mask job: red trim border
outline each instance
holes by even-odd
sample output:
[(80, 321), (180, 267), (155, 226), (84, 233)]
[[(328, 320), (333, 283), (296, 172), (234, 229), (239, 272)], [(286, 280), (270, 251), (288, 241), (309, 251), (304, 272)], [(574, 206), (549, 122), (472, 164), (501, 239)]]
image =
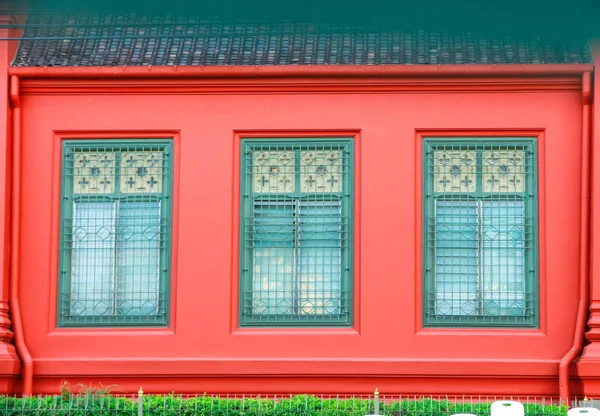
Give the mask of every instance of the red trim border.
[[(424, 335), (452, 336), (459, 335), (506, 335), (513, 334), (533, 336), (546, 336), (548, 325), (546, 295), (547, 291), (546, 276), (546, 239), (545, 180), (546, 174), (545, 151), (545, 129), (499, 129), (416, 129), (415, 134), (415, 231), (415, 335)], [(422, 311), (422, 232), (422, 143), (424, 139), (429, 137), (441, 138), (488, 137), (535, 137), (537, 141), (538, 173), (538, 252), (539, 272), (538, 276), (539, 316), (539, 329), (487, 328), (423, 328)]]
[[(179, 175), (181, 140), (179, 130), (154, 130), (116, 131), (111, 130), (107, 131), (54, 131), (52, 157), (53, 163), (52, 192), (51, 234), (49, 266), (50, 276), (49, 306), (46, 325), (48, 336), (71, 336), (110, 335), (163, 335), (170, 336), (175, 335), (176, 319), (177, 266), (178, 240)], [(170, 304), (169, 327), (163, 328), (102, 327), (94, 328), (56, 328), (58, 285), (58, 277), (60, 206), (61, 162), (62, 142), (68, 140), (89, 140), (131, 139), (173, 139), (173, 175), (171, 255)]]
[[(325, 335), (340, 334), (358, 335), (360, 331), (360, 232), (361, 170), (361, 130), (237, 130), (233, 132), (232, 209), (232, 239), (231, 276), (230, 333), (234, 335), (289, 334), (304, 335), (311, 334), (321, 334)], [(353, 259), (354, 263), (353, 288), (353, 323), (352, 328), (240, 328), (238, 312), (239, 296), (239, 270), (240, 208), (240, 164), (241, 140), (247, 138), (263, 138), (282, 139), (305, 138), (334, 138), (336, 137), (347, 137), (353, 139), (354, 147), (354, 244)]]

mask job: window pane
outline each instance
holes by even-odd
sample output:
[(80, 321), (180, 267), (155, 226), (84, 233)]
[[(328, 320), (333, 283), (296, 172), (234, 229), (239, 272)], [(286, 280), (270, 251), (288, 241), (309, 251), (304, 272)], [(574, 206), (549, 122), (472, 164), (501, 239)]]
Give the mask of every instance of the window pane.
[(253, 265), (254, 269), (252, 285), (253, 291), (253, 314), (293, 314), (297, 307), (294, 302), (294, 276), (296, 265), (294, 253), (294, 241), (295, 237), (294, 224), (294, 204), (290, 202), (272, 203), (256, 202), (254, 208), (254, 242)]
[(478, 313), (477, 296), (477, 202), (469, 201), (438, 201), (436, 203), (435, 222), (436, 226), (435, 243), (436, 260), (435, 287), (435, 315), (474, 315)]
[(306, 202), (300, 203), (300, 226), (299, 249), (300, 257), (299, 294), (300, 313), (310, 315), (340, 314), (341, 284), (341, 203), (337, 201), (331, 202)]
[(74, 220), (73, 235), (73, 251), (71, 289), (71, 303), (70, 314), (75, 316), (98, 315), (110, 315), (114, 313), (113, 306), (112, 291), (115, 276), (114, 272), (115, 262), (114, 253), (115, 231), (115, 204), (111, 202), (76, 202), (73, 209)]
[(117, 306), (117, 313), (121, 315), (153, 315), (158, 313), (159, 309), (160, 247), (160, 202), (122, 202), (119, 207), (119, 220), (117, 250), (118, 261), (117, 274), (118, 278), (116, 298)]
[(524, 297), (525, 287), (524, 254), (524, 206), (522, 201), (483, 201), (483, 219), (482, 282), (484, 306), (484, 314), (489, 315), (497, 315), (520, 316), (524, 315)]

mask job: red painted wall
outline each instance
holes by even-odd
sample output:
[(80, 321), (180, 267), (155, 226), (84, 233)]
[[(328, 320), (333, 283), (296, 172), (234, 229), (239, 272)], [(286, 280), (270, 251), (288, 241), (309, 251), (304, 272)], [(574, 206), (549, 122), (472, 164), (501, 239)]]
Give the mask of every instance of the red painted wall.
[[(304, 392), (333, 393), (368, 393), (376, 387), (384, 393), (557, 395), (558, 361), (571, 346), (578, 298), (581, 131), (581, 94), (577, 86), (555, 90), (513, 92), (345, 93), (164, 94), (37, 92), (23, 85), (21, 240), (21, 301), (26, 343), (34, 359), (34, 392), (57, 393), (60, 380), (103, 382), (131, 392), (142, 385), (145, 391), (280, 393)], [(420, 303), (420, 132), (440, 130), (460, 134), (527, 133), (540, 136), (541, 326), (539, 330), (463, 329), (421, 329), (419, 323)], [(357, 162), (356, 193), (357, 272), (356, 321), (353, 329), (240, 329), (236, 327), (237, 238), (236, 150), (244, 131), (285, 136), (303, 131), (355, 133)], [(60, 138), (113, 136), (174, 136), (176, 147), (173, 301), (170, 329), (55, 329), (60, 155)]]

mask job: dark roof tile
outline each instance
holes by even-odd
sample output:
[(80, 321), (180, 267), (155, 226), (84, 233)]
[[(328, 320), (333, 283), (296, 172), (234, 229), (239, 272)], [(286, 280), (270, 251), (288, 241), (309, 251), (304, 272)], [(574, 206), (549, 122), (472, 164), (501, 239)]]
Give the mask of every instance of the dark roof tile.
[[(469, 33), (460, 34), (424, 31), (398, 31), (334, 24), (275, 22), (240, 22), (208, 21), (192, 16), (113, 14), (95, 14), (55, 15), (31, 15), (27, 22), (32, 25), (57, 25), (58, 27), (27, 27), (23, 36), (39, 39), (21, 41), (12, 66), (115, 66), (228, 65), (376, 65), (388, 64), (425, 65), (450, 64), (563, 64), (591, 62), (591, 55), (587, 44), (572, 45), (535, 38), (524, 39), (507, 36), (486, 36)], [(139, 25), (145, 23), (155, 24), (148, 26)]]

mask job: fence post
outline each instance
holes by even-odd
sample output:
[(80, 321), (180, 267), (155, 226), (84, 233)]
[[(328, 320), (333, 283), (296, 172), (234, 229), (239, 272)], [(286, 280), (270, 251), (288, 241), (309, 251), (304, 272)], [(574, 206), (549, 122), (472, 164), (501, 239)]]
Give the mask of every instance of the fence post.
[[(380, 416), (379, 413), (379, 393), (377, 387), (374, 393), (374, 406), (373, 413), (369, 415), (365, 415), (368, 416)], [(367, 402), (367, 411), (370, 407), (370, 405), (368, 401)], [(355, 400), (352, 401), (354, 407)]]
[(141, 386), (140, 389), (138, 392), (138, 416), (143, 416), (143, 395), (144, 393)]

